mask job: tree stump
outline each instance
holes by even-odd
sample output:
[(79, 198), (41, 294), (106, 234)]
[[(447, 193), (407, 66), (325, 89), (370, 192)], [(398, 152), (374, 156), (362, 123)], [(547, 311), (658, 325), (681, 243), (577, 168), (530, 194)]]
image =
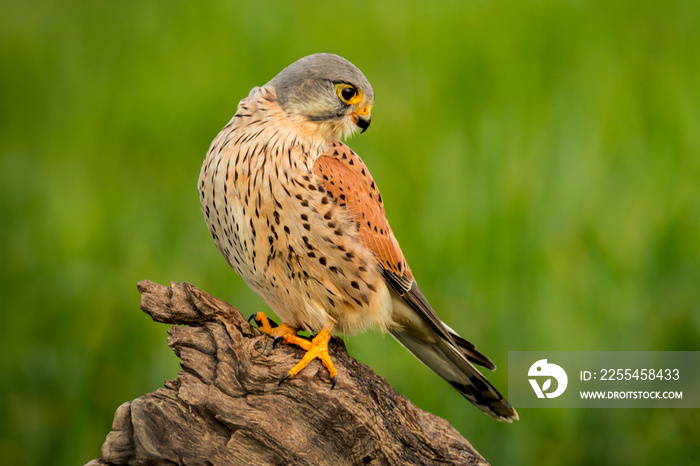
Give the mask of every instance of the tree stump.
[(279, 385), (280, 377), (302, 357), (304, 351), (291, 345), (273, 345), (273, 340), (249, 324), (237, 309), (187, 283), (174, 283), (169, 287), (143, 280), (137, 285), (142, 297), (141, 308), (156, 321), (176, 325), (169, 330), (168, 344), (182, 361), (182, 370), (174, 381), (165, 381), (165, 387), (121, 405), (115, 413), (112, 429), (102, 447), (102, 456), (87, 465), (248, 465), (277, 464), (319, 465), (370, 464), (441, 464), (484, 465), (488, 464), (447, 421), (417, 408), (370, 369), (349, 356), (342, 340), (333, 337), (328, 348), (338, 371), (338, 385), (332, 390), (326, 369), (316, 360), (296, 376)]

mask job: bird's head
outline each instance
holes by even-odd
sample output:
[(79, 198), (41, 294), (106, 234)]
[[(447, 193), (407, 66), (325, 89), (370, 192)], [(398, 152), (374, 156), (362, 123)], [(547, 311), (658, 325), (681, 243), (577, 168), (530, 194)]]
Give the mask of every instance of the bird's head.
[(352, 135), (359, 130), (363, 132), (370, 126), (371, 112), (374, 96), (372, 87), (362, 72), (347, 60), (337, 55), (326, 53), (319, 53), (307, 56), (293, 63), (283, 70), (266, 85), (275, 89), (278, 102), (289, 118), (316, 135), (322, 137), (328, 141)]

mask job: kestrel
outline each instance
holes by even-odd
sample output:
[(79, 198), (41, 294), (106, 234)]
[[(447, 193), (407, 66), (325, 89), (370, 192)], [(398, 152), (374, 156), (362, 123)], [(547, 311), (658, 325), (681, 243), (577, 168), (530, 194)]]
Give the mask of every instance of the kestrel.
[[(284, 322), (275, 328), (261, 311), (252, 316), (264, 333), (306, 349), (306, 354), (281, 380), (292, 377), (317, 357), (328, 370), (334, 387), (337, 373), (326, 348), (332, 331), (350, 334), (374, 327), (390, 333), (407, 349), (486, 414), (500, 420), (518, 419), (516, 411), (472, 364), (495, 369), (492, 361), (440, 320), (420, 290), (385, 215), (383, 199), (364, 161), (340, 140), (369, 127), (374, 93), (364, 74), (349, 61), (337, 55), (322, 53), (305, 57), (288, 66), (264, 86), (255, 88), (239, 103), (237, 112), (213, 141), (204, 161), (198, 183), (202, 209), (213, 239), (227, 262)], [(311, 341), (296, 335), (302, 329), (316, 334)]]

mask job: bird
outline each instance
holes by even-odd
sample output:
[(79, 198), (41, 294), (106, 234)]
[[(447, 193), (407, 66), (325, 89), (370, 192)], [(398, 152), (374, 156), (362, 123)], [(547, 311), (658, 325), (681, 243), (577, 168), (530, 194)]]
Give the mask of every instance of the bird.
[[(333, 388), (338, 376), (327, 348), (333, 333), (352, 334), (374, 328), (390, 333), (399, 343), (486, 414), (498, 420), (510, 422), (518, 419), (518, 413), (474, 365), (495, 369), (492, 361), (440, 320), (419, 287), (387, 219), (382, 196), (364, 160), (342, 141), (369, 128), (375, 91), (363, 73), (347, 59), (332, 53), (315, 53), (291, 63), (263, 86), (255, 87), (239, 103), (235, 114), (210, 144), (197, 182), (201, 207), (212, 238), (227, 262), (281, 320), (278, 326), (261, 311), (250, 316), (264, 333), (286, 344), (295, 344), (305, 351), (304, 357), (281, 378), (280, 384), (318, 358), (327, 369)], [(301, 330), (310, 332), (312, 337), (297, 335)]]

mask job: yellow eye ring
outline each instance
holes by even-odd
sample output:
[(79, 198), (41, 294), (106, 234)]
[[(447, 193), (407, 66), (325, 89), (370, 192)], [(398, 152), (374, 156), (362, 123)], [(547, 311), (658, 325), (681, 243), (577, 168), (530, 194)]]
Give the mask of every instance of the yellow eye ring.
[(353, 86), (349, 84), (342, 83), (335, 86), (336, 92), (339, 98), (344, 102), (351, 105), (359, 103), (362, 99), (362, 93), (358, 89)]

